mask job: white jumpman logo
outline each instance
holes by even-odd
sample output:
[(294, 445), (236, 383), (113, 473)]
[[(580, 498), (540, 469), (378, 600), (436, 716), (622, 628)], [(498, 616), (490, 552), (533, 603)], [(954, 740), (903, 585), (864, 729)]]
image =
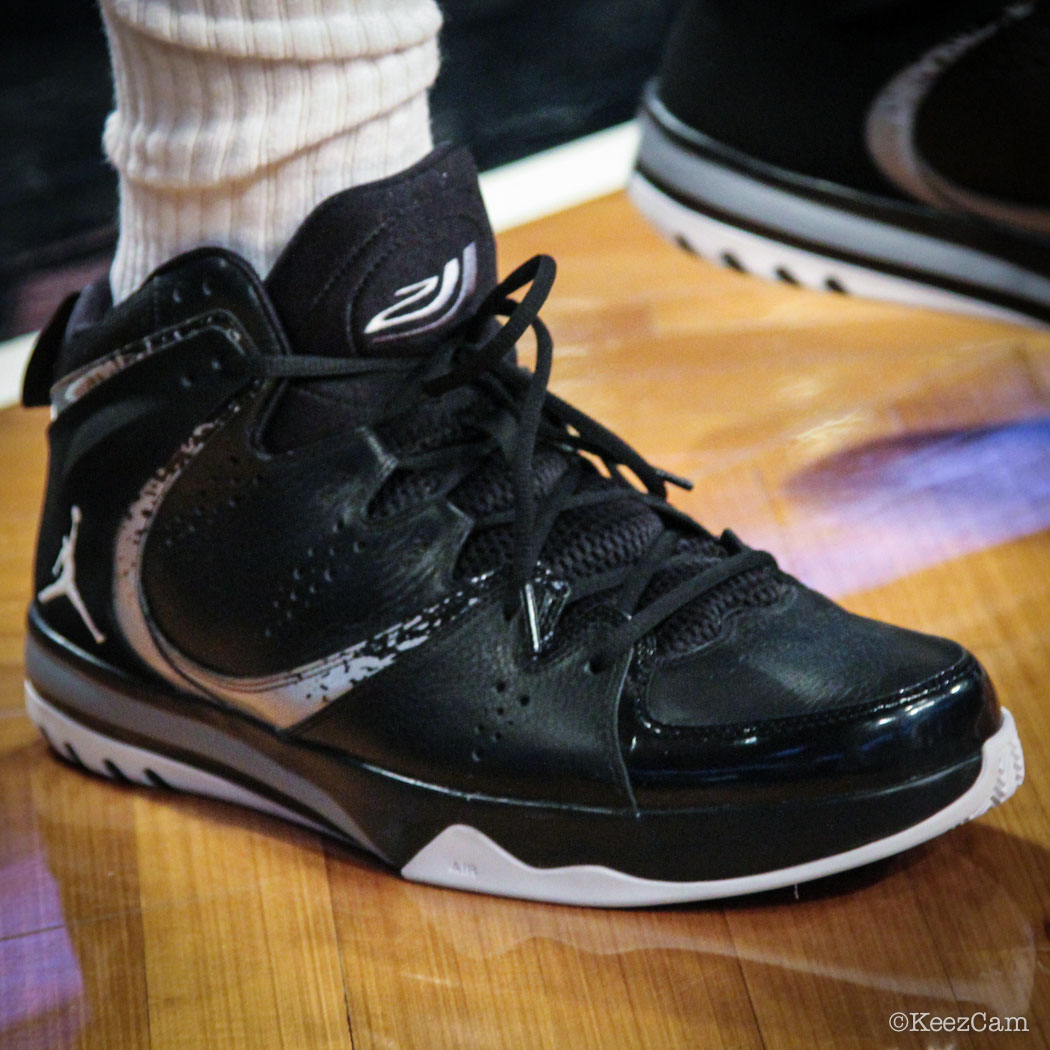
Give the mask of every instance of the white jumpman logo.
[(78, 589), (75, 578), (75, 548), (81, 516), (80, 508), (74, 505), (71, 509), (71, 517), (72, 521), (70, 533), (62, 539), (61, 548), (52, 570), (55, 580), (38, 594), (38, 600), (45, 604), (61, 596), (67, 597), (84, 622), (96, 643), (101, 645), (105, 640), (105, 635), (98, 629), (86, 607)]

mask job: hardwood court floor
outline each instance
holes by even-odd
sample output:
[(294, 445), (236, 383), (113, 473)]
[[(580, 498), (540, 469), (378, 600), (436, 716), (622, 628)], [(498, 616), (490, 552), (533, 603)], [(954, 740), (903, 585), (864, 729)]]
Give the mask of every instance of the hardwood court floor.
[[(674, 497), (716, 530), (731, 523), (751, 544), (772, 549), (789, 569), (861, 612), (958, 638), (985, 661), (1017, 720), (1029, 761), (1029, 780), (1008, 805), (909, 854), (848, 876), (732, 903), (634, 912), (605, 912), (507, 901), (406, 884), (364, 856), (273, 820), (204, 800), (128, 788), (84, 775), (50, 756), (21, 711), (22, 621), (43, 466), (44, 415), (10, 409), (0, 421), (0, 1047), (401, 1050), (707, 1048), (1040, 1047), (1050, 1045), (1050, 500), (1050, 336), (1017, 328), (777, 288), (702, 264), (658, 240), (618, 196), (502, 236), (503, 270), (538, 250), (554, 253), (562, 273), (546, 315), (557, 340), (555, 388), (619, 430), (658, 464), (697, 480), (695, 491)], [(892, 1033), (888, 1019), (897, 1011), (928, 1011), (930, 1016), (1025, 1017), (1027, 1035)]]

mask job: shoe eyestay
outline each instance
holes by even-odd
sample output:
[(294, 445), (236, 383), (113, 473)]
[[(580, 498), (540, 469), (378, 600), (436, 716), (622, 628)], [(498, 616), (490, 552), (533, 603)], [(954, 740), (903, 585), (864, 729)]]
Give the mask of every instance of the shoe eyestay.
[[(691, 482), (652, 465), (622, 439), (548, 390), (553, 360), (553, 339), (538, 314), (554, 283), (557, 266), (551, 257), (537, 254), (492, 289), (473, 317), (439, 346), (417, 355), (375, 357), (275, 356), (254, 359), (253, 373), (261, 378), (296, 379), (332, 378), (390, 372), (404, 373), (398, 391), (385, 406), (380, 419), (395, 418), (421, 396), (437, 397), (472, 384), (480, 385), (502, 410), (476, 426), (480, 436), (475, 440), (401, 459), (400, 468), (414, 470), (448, 469), (452, 487), (469, 474), (487, 454), (501, 448), (509, 461), (514, 495), (513, 509), (476, 518), (475, 527), (513, 525), (513, 553), (503, 606), (508, 622), (520, 613), (535, 655), (543, 650), (534, 580), (545, 543), (560, 514), (582, 507), (638, 499), (657, 512), (665, 526), (635, 562), (571, 581), (571, 601), (617, 591), (613, 605), (625, 619), (608, 632), (603, 643), (587, 662), (588, 672), (601, 673), (614, 659), (687, 604), (734, 577), (776, 564), (770, 553), (749, 549), (728, 530), (719, 538), (727, 556), (638, 608), (654, 575), (690, 558), (673, 554), (674, 543), (685, 534), (705, 534), (700, 526), (667, 502), (667, 484), (690, 491)], [(534, 451), (541, 441), (569, 453), (567, 468), (548, 494), (536, 496), (533, 481)], [(536, 340), (536, 365), (532, 372), (518, 366), (511, 355), (517, 343), (531, 328)], [(599, 459), (608, 473), (609, 484), (581, 489), (581, 483), (593, 467), (582, 452)], [(622, 468), (629, 470), (644, 486), (644, 492), (629, 481)], [(529, 286), (520, 303), (511, 295)], [(507, 420), (515, 423), (509, 434)]]

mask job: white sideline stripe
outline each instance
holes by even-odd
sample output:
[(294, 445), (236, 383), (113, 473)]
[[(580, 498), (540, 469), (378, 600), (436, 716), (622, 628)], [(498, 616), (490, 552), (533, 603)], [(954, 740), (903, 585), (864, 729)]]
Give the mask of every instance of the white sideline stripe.
[(481, 191), (493, 228), (500, 232), (625, 188), (629, 180), (640, 141), (640, 129), (637, 122), (631, 121), (486, 172), (480, 176)]
[[(620, 190), (627, 186), (637, 151), (640, 133), (636, 122), (631, 121), (488, 171), (480, 176), (481, 191), (494, 231), (501, 232)], [(22, 380), (35, 334), (31, 333), (0, 344), (0, 410), (20, 401)]]
[(22, 380), (36, 333), (30, 333), (0, 344), (0, 410), (20, 401)]

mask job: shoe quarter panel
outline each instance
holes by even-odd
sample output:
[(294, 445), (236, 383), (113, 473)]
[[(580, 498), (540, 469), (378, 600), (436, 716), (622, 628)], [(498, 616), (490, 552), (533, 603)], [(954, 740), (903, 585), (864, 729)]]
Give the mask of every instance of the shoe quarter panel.
[[(49, 428), (49, 478), (36, 556), (34, 585), (41, 614), (47, 624), (86, 649), (120, 666), (139, 665), (122, 640), (113, 608), (114, 550), (118, 530), (137, 494), (204, 421), (213, 418), (254, 384), (245, 366), (250, 343), (231, 317), (188, 323), (172, 333), (160, 349), (150, 351), (147, 339), (127, 348), (142, 357), (117, 370), (64, 404)], [(96, 637), (67, 595), (51, 600), (46, 588), (55, 583), (72, 558), (75, 563), (76, 590), (97, 629)]]
[(509, 630), (502, 610), (502, 594), (493, 593), (438, 637), (404, 655), (394, 665), (357, 686), (293, 730), (298, 738), (341, 750), (406, 777), (494, 796), (622, 807), (633, 805), (620, 752), (617, 724), (619, 698), (630, 654), (626, 653), (600, 674), (589, 669), (587, 657), (577, 645), (554, 660), (535, 661), (524, 654), (524, 632), (516, 621)]
[(167, 493), (158, 511), (144, 556), (143, 576), (151, 616), (165, 638), (197, 663), (231, 676), (275, 675), (328, 657), (421, 613), (448, 593), (454, 559), (470, 527), (466, 518), (443, 501), (435, 501), (418, 512), (379, 523), (369, 522), (363, 509), (397, 464), (365, 427), (276, 457), (265, 453), (253, 439), (256, 414), (242, 414), (213, 435)]

